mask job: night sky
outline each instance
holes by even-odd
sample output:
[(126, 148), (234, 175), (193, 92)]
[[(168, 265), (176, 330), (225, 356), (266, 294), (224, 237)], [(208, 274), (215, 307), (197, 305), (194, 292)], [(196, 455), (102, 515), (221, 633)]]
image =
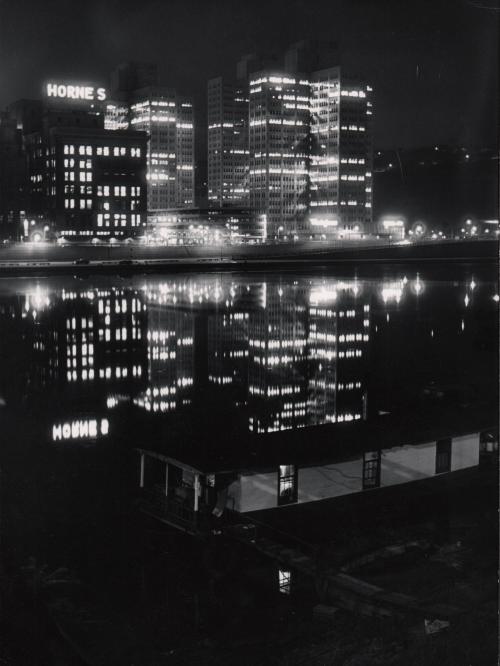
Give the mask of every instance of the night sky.
[(375, 146), (380, 148), (421, 146), (437, 143), (468, 146), (495, 145), (497, 128), (498, 20), (497, 0), (436, 0), (409, 2), (397, 0), (159, 0), (0, 0), (0, 108), (20, 97), (41, 97), (41, 83), (48, 78), (108, 82), (109, 72), (124, 59), (158, 62), (162, 82), (194, 97), (199, 120), (204, 116), (207, 78), (232, 72), (238, 57), (246, 52), (281, 53), (289, 44), (303, 38), (338, 40), (343, 64), (363, 74), (375, 90)]

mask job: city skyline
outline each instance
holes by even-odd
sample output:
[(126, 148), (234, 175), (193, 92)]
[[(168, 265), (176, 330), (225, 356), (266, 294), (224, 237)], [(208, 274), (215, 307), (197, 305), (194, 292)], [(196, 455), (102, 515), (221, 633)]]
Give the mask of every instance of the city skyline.
[(500, 0), (105, 0), (0, 0), (0, 608), (0, 665), (233, 666), (378, 665), (468, 666), (498, 662), (499, 288), (500, 247), (498, 109)]
[[(373, 84), (378, 115), (374, 124), (374, 143), (376, 147), (408, 147), (434, 143), (464, 145), (492, 145), (496, 139), (497, 34), (493, 4), (464, 1), (450, 9), (449, 2), (421, 2), (410, 9), (388, 0), (375, 8), (364, 2), (349, 3), (297, 2), (239, 3), (236, 9), (225, 3), (170, 2), (168, 8), (151, 1), (137, 7), (131, 3), (87, 3), (75, 9), (54, 0), (54, 11), (48, 12), (29, 0), (20, 5), (0, 8), (0, 41), (3, 45), (3, 71), (0, 75), (0, 107), (20, 97), (38, 97), (40, 82), (49, 76), (56, 78), (92, 79), (108, 84), (107, 76), (121, 61), (132, 60), (159, 62), (161, 80), (186, 95), (194, 97), (196, 125), (204, 127), (206, 114), (206, 83), (211, 77), (230, 74), (233, 63), (246, 53), (279, 54), (292, 42), (313, 37), (338, 42), (343, 64), (359, 72)], [(197, 157), (206, 153), (204, 141), (197, 141)], [(25, 46), (20, 55), (12, 44), (12, 37)], [(463, 79), (468, 81), (466, 97), (463, 93)], [(106, 27), (112, 28), (112, 38), (106, 36)], [(12, 62), (8, 53), (16, 53), (16, 61)]]

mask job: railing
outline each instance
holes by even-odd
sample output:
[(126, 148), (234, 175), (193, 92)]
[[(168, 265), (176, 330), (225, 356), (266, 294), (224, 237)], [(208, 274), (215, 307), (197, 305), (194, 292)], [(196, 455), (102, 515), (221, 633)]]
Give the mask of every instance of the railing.
[(194, 511), (194, 507), (190, 506), (187, 502), (181, 500), (174, 497), (166, 496), (164, 489), (159, 486), (154, 486), (153, 488), (144, 490), (142, 496), (148, 510), (159, 518), (167, 521), (191, 532), (199, 530), (199, 512)]

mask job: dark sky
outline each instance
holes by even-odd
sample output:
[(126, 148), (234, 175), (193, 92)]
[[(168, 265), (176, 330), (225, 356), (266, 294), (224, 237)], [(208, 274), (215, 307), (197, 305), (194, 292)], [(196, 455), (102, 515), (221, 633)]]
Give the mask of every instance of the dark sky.
[(92, 80), (107, 83), (109, 72), (119, 62), (130, 59), (158, 62), (163, 83), (194, 97), (200, 116), (205, 104), (207, 77), (231, 72), (239, 55), (249, 52), (282, 52), (291, 42), (308, 37), (339, 41), (343, 63), (364, 74), (375, 90), (375, 146), (380, 147), (404, 147), (442, 143), (461, 145), (495, 145), (497, 124), (498, 20), (497, 0), (250, 0), (7, 0), (0, 0), (0, 108), (20, 97), (39, 97), (44, 79)]

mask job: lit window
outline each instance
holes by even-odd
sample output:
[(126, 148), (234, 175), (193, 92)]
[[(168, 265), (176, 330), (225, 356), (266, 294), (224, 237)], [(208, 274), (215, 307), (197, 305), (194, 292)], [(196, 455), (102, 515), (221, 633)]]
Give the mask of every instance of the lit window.
[(294, 465), (280, 465), (279, 468), (278, 495), (278, 504), (281, 505), (297, 502), (297, 473)]

